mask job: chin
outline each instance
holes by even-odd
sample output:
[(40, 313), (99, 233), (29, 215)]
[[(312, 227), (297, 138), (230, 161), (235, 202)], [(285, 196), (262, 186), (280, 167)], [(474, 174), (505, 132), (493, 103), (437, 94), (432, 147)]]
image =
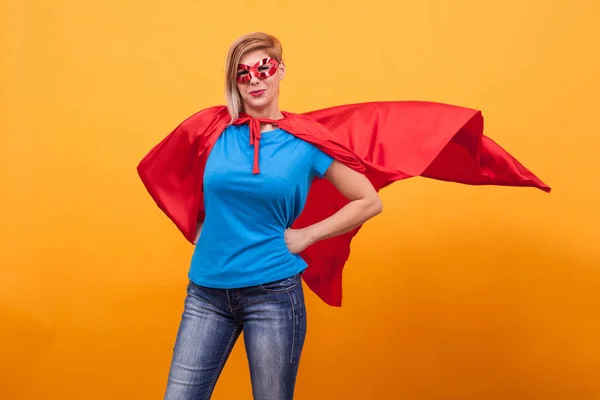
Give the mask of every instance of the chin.
[(266, 108), (272, 104), (272, 103), (276, 100), (272, 98), (266, 99), (268, 98), (253, 98), (251, 97), (245, 100), (249, 108), (256, 109), (261, 109)]

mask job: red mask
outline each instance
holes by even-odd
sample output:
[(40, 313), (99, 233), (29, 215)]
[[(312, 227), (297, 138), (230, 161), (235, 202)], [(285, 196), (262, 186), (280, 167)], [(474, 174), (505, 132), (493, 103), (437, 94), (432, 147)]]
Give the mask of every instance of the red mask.
[(256, 77), (259, 79), (265, 79), (270, 77), (275, 74), (278, 68), (279, 64), (275, 59), (269, 58), (263, 58), (255, 64), (251, 66), (244, 64), (239, 64), (236, 79), (238, 83), (245, 83), (250, 81), (252, 77)]

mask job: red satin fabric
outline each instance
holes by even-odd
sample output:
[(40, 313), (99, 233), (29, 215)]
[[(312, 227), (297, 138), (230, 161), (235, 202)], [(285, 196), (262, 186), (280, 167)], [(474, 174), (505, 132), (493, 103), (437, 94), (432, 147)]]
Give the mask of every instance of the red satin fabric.
[(234, 125), (249, 124), (250, 138), (250, 145), (254, 146), (254, 151), (253, 174), (257, 174), (260, 173), (259, 158), (260, 147), (261, 131), (260, 127), (261, 123), (277, 125), (278, 121), (271, 119), (264, 119), (253, 118), (252, 116), (242, 113), (238, 119), (234, 121)]
[[(483, 118), (480, 111), (445, 104), (426, 102), (375, 102), (334, 107), (302, 114), (283, 112), (284, 118), (273, 122), (284, 130), (312, 144), (351, 168), (365, 174), (378, 190), (396, 181), (416, 176), (473, 185), (493, 185), (533, 187), (549, 192), (550, 188), (501, 147), (483, 135)], [(191, 243), (195, 239), (197, 223), (204, 219), (202, 179), (207, 158), (212, 147), (229, 122), (227, 110), (222, 105), (200, 111), (186, 120), (150, 151), (138, 165), (138, 172), (146, 188), (158, 206), (175, 224)], [(340, 306), (342, 297), (342, 274), (344, 265), (349, 256), (351, 239), (359, 231), (360, 226), (351, 232), (316, 243), (300, 254), (309, 265), (303, 277), (308, 287), (329, 305)], [(298, 228), (310, 225), (336, 212), (348, 202), (326, 179), (319, 179), (313, 183), (303, 212), (293, 226)], [(246, 115), (234, 124), (249, 123), (251, 128), (251, 143), (255, 148), (255, 163), (253, 173), (257, 173), (259, 160), (260, 121)]]

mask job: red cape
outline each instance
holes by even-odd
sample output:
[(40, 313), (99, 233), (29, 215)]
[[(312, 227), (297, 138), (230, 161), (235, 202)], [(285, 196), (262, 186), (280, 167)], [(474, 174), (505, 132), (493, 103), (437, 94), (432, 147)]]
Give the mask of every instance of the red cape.
[[(483, 118), (480, 111), (456, 106), (429, 102), (374, 102), (340, 106), (299, 114), (284, 112), (284, 118), (276, 122), (280, 128), (312, 144), (349, 167), (366, 175), (378, 190), (396, 181), (415, 176), (419, 176), (472, 185), (534, 186), (549, 193), (550, 188), (502, 148), (483, 134)], [(205, 216), (202, 179), (206, 162), (213, 145), (227, 126), (230, 119), (225, 105), (203, 109), (184, 121), (149, 152), (138, 165), (138, 173), (147, 190), (158, 206), (173, 222), (188, 240), (194, 243), (198, 221), (203, 221)], [(300, 254), (309, 266), (303, 275), (306, 285), (330, 306), (341, 306), (342, 290), (342, 270), (349, 256), (351, 239), (359, 231), (359, 227), (350, 232), (316, 243)], [(326, 179), (317, 179), (312, 184), (305, 208), (293, 228), (304, 227), (320, 221), (336, 212), (348, 202)]]

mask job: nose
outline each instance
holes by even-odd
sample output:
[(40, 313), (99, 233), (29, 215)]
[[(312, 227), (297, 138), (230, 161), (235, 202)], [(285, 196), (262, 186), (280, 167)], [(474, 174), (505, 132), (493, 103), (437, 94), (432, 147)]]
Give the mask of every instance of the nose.
[(251, 85), (255, 85), (259, 83), (259, 79), (255, 76), (252, 76), (250, 82)]

